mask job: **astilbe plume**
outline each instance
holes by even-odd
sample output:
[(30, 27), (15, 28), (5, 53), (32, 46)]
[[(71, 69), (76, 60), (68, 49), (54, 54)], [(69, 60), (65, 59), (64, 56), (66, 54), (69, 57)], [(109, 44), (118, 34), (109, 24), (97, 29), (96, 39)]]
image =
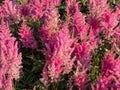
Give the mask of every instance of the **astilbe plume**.
[(113, 12), (111, 11), (113, 10), (108, 9), (106, 10), (105, 11), (102, 15), (102, 26), (104, 26), (104, 28), (108, 30), (109, 29), (113, 29), (118, 23), (117, 17), (115, 13)]
[(102, 24), (101, 26), (102, 21), (102, 17), (101, 19), (103, 12), (104, 14), (105, 10), (107, 10), (109, 6), (108, 7), (107, 0), (89, 0), (88, 8), (89, 8), (90, 13), (87, 17), (87, 21), (89, 25), (90, 29), (90, 34), (93, 34), (94, 36), (94, 38), (99, 35), (100, 32), (103, 32), (101, 31), (102, 29)]
[(58, 10), (57, 8), (50, 8), (47, 10), (46, 11), (43, 16), (43, 23), (44, 23), (42, 27), (39, 29), (40, 37), (41, 40), (46, 43), (50, 38), (51, 36), (55, 34), (58, 30), (59, 17)]
[(30, 4), (23, 3), (19, 6), (20, 10), (19, 12), (21, 16), (24, 20), (24, 18), (31, 15), (31, 13)]
[[(20, 9), (21, 13), (22, 14), (26, 16), (26, 15), (30, 16), (34, 19), (41, 19), (46, 11), (47, 10), (50, 8), (56, 8), (56, 6), (59, 6), (61, 1), (62, 0), (51, 0), (53, 1), (49, 0), (40, 0), (42, 1), (36, 0), (31, 0), (27, 3), (29, 4), (23, 2), (20, 8), (22, 9)], [(28, 12), (25, 12), (26, 11)]]
[[(20, 76), (20, 72), (22, 67), (21, 65), (21, 61), (22, 57), (20, 52), (19, 54), (18, 47), (18, 43), (17, 43), (15, 38), (11, 36), (13, 35), (10, 34), (10, 31), (7, 25), (7, 24), (2, 21), (0, 25), (0, 88), (3, 90), (12, 90), (12, 80), (13, 78), (17, 80)], [(7, 74), (7, 78), (6, 76)]]
[[(49, 81), (52, 82), (58, 82), (56, 81), (60, 79), (60, 75), (68, 74), (72, 69), (74, 60), (75, 59), (71, 57), (72, 51), (73, 53), (74, 48), (72, 48), (72, 45), (74, 41), (74, 39), (70, 38), (69, 32), (67, 28), (67, 26), (65, 23), (62, 27), (62, 29), (53, 36), (47, 44), (46, 42), (46, 46), (47, 50), (45, 54), (46, 56), (46, 63), (43, 70), (43, 75), (42, 73), (43, 78), (41, 79), (43, 83), (45, 82), (46, 84), (46, 79), (49, 83)], [(51, 79), (48, 79), (49, 78)]]
[(87, 86), (87, 83), (89, 79), (87, 73), (88, 68), (84, 68), (86, 67), (84, 65), (79, 62), (81, 61), (77, 61), (76, 71), (74, 73), (73, 77), (74, 83), (78, 88), (78, 90), (86, 90)]
[(19, 5), (20, 12), (19, 12), (22, 18), (25, 19), (27, 18), (25, 17), (31, 17), (33, 19), (41, 19), (45, 11), (44, 6), (42, 2), (38, 0), (30, 0), (29, 2), (25, 1), (24, 0), (20, 6)]
[(34, 19), (39, 19), (43, 16), (44, 12), (43, 7), (44, 7), (42, 3), (43, 2), (41, 2), (38, 0), (30, 0), (29, 5), (29, 7), (31, 11), (31, 17)]
[[(52, 84), (56, 83), (56, 87), (60, 87), (59, 82), (66, 80), (65, 81), (66, 85), (62, 85), (71, 90), (77, 89), (80, 90), (86, 90), (90, 88), (93, 90), (119, 90), (120, 88), (120, 29), (120, 4), (116, 5), (114, 9), (109, 6), (108, 0), (80, 0), (82, 1), (76, 0), (22, 0), (22, 4), (17, 4), (16, 0), (4, 0), (0, 5), (0, 22), (1, 20), (0, 27), (0, 89), (5, 90), (12, 90), (12, 80), (14, 79), (16, 80), (20, 78), (21, 62), (22, 57), (18, 49), (18, 44), (15, 38), (11, 35), (12, 29), (10, 32), (9, 26), (12, 26), (15, 30), (20, 26), (16, 24), (21, 24), (18, 34), (23, 47), (31, 49), (35, 51), (39, 49), (39, 43), (35, 40), (40, 38), (40, 43), (44, 44), (45, 49), (41, 50), (44, 55), (42, 56), (45, 57), (45, 64), (42, 71), (40, 82), (44, 84), (43, 90), (47, 90), (52, 87)], [(80, 2), (82, 3), (84, 1), (88, 1), (88, 9), (89, 9), (87, 14), (80, 12), (85, 6), (81, 7)], [(34, 36), (34, 29), (38, 29), (38, 38)], [(108, 40), (111, 49), (106, 49), (107, 41)], [(35, 22), (42, 24), (42, 26), (34, 25)], [(96, 83), (92, 83), (92, 79), (95, 78)], [(99, 75), (91, 75), (96, 74), (97, 70), (102, 72), (98, 72)], [(37, 85), (33, 87), (35, 89), (40, 88)], [(104, 41), (106, 46), (102, 47)], [(64, 8), (65, 12), (60, 13)], [(39, 55), (40, 53), (35, 54), (35, 56)], [(63, 6), (65, 2), (65, 7)], [(34, 60), (36, 64), (36, 62), (38, 61)], [(32, 25), (32, 28), (29, 26)], [(36, 69), (37, 65), (35, 68)]]
[(17, 3), (15, 2), (17, 1), (11, 0), (4, 0), (2, 5), (1, 6), (1, 11), (2, 9), (1, 15), (2, 13), (2, 18), (3, 18), (9, 22), (9, 23), (18, 22), (19, 19), (20, 21), (19, 7)]
[(87, 42), (83, 42), (79, 44), (78, 42), (78, 45), (75, 46), (74, 55), (75, 53), (76, 59), (78, 61), (83, 65), (88, 67), (92, 58), (91, 51), (92, 53), (92, 49), (89, 43)]
[[(45, 26), (49, 29), (54, 30), (57, 29), (59, 18), (58, 9), (54, 8), (50, 8), (47, 10), (46, 11), (43, 18), (44, 18), (44, 26)], [(54, 19), (53, 20), (53, 18), (54, 18)], [(54, 32), (55, 31), (53, 31), (53, 32)]]
[(73, 31), (73, 33), (75, 36), (79, 36), (80, 40), (82, 40), (86, 39), (87, 33), (87, 24), (85, 22), (85, 17), (80, 11), (79, 13), (80, 7), (79, 6), (79, 2), (76, 2), (76, 0), (66, 0), (66, 8), (67, 14), (68, 14), (66, 18), (70, 18), (70, 21), (67, 22), (69, 22), (71, 26), (69, 27), (72, 27)]
[(43, 20), (42, 18), (43, 24), (43, 25), (39, 30), (40, 35), (40, 39), (45, 43), (48, 41), (50, 41), (48, 40), (52, 37), (51, 36), (55, 34), (59, 28), (58, 24), (60, 20), (59, 21), (59, 16), (60, 16), (58, 12), (58, 8), (57, 10), (56, 6), (59, 6), (61, 1), (62, 0), (51, 0), (53, 1), (49, 0), (42, 0), (41, 2), (43, 6), (47, 8), (44, 8), (43, 13), (44, 11), (43, 16)]
[(90, 35), (91, 36), (92, 34), (92, 38), (94, 38), (99, 35), (99, 34), (101, 31), (100, 27), (101, 29), (101, 18), (95, 15), (91, 15), (87, 17), (87, 21), (90, 28), (89, 36)]
[(66, 0), (66, 10), (69, 15), (70, 13), (70, 16), (73, 16), (77, 13), (75, 12), (79, 12), (79, 2), (76, 2), (76, 0)]
[(102, 90), (100, 89), (104, 90), (108, 90), (108, 88), (115, 90), (116, 90), (120, 89), (120, 63), (119, 56), (116, 60), (115, 57), (115, 55), (111, 52), (107, 52), (109, 53), (106, 53), (104, 58), (102, 62), (101, 75), (99, 79), (98, 77), (97, 83), (95, 87), (93, 85), (92, 89), (93, 87), (93, 90)]
[(101, 15), (106, 9), (108, 9), (109, 5), (107, 4), (107, 0), (89, 0), (88, 9), (89, 7), (90, 12), (92, 15), (97, 14), (98, 16), (102, 16)]
[[(25, 17), (31, 17), (32, 19), (36, 19), (40, 17), (41, 17), (42, 13), (42, 10), (40, 6), (41, 6), (41, 4), (38, 0), (37, 2), (34, 0), (30, 0), (29, 2), (25, 1), (21, 2), (23, 3), (19, 6), (19, 12), (22, 18), (20, 19), (26, 20), (27, 18)], [(38, 9), (39, 7), (39, 11)], [(40, 4), (37, 4), (38, 3)]]
[(89, 10), (90, 14), (87, 16), (87, 20), (90, 32), (89, 30), (89, 38), (90, 44), (91, 42), (93, 46), (97, 48), (98, 44), (100, 43), (102, 39), (100, 38), (109, 39), (110, 39), (113, 34), (114, 31), (113, 31), (118, 24), (118, 17), (116, 13), (115, 11), (114, 13), (113, 9), (112, 11), (109, 5), (106, 0), (105, 1), (103, 0), (99, 1), (95, 0), (90, 0), (89, 3)]
[[(77, 62), (77, 64), (74, 64), (74, 68), (77, 70), (74, 71), (74, 75), (72, 77), (73, 81), (75, 86), (77, 86), (79, 90), (86, 90), (86, 89), (88, 86), (87, 82), (89, 81), (89, 75), (87, 73), (88, 69), (89, 71), (91, 67), (92, 54), (94, 47), (93, 49), (89, 42), (79, 42), (81, 43), (76, 43), (74, 47), (75, 47), (73, 54), (74, 54), (76, 58), (75, 57), (75, 62)], [(69, 88), (72, 90), (74, 90), (72, 88), (74, 87), (71, 85), (72, 87)]]
[(38, 47), (37, 42), (34, 37), (33, 34), (33, 30), (28, 26), (24, 23), (23, 23), (19, 30), (19, 34), (21, 38), (20, 39), (24, 47), (28, 48), (35, 49)]
[(102, 15), (102, 25), (104, 30), (103, 31), (104, 35), (105, 33), (105, 38), (111, 38), (109, 37), (113, 35), (113, 29), (117, 26), (118, 22), (118, 18), (116, 14), (109, 9), (105, 10), (105, 11)]
[[(86, 90), (87, 86), (88, 86), (87, 82), (89, 81), (89, 78), (87, 74), (87, 71), (90, 70), (91, 67), (92, 53), (95, 48), (97, 48), (98, 42), (99, 44), (99, 39), (96, 39), (94, 35), (96, 35), (96, 33), (91, 32), (92, 29), (90, 29), (90, 34), (89, 33), (89, 28), (91, 28), (91, 24), (89, 22), (88, 25), (85, 21), (85, 15), (83, 15), (80, 11), (79, 13), (79, 9), (80, 9), (78, 5), (79, 5), (79, 2), (76, 2), (76, 0), (68, 0), (67, 2), (66, 0), (67, 8), (67, 12), (69, 15), (67, 16), (70, 16), (71, 20), (70, 22), (69, 22), (71, 26), (74, 31), (73, 31), (75, 38), (77, 35), (76, 41), (78, 42), (74, 45), (75, 49), (73, 53), (75, 55), (77, 64), (74, 68), (77, 70), (75, 71), (73, 76), (72, 77), (73, 81), (75, 85), (76, 86), (77, 86), (79, 90)], [(73, 85), (69, 87), (71, 88), (70, 89), (72, 90)], [(98, 26), (97, 28), (99, 28)]]
[(94, 32), (94, 34), (95, 36), (101, 34), (99, 33), (103, 33), (107, 39), (110, 38), (110, 37), (113, 33), (113, 29), (115, 28), (118, 23), (118, 14), (112, 10), (111, 9), (109, 5), (106, 0), (105, 1), (103, 0), (99, 1), (95, 0), (96, 1), (90, 0), (89, 6), (90, 12), (90, 14), (88, 18), (88, 23), (92, 26), (92, 30), (90, 31)]
[(76, 13), (73, 18), (73, 23), (72, 24), (75, 35), (78, 35), (80, 39), (81, 40), (85, 40), (87, 37), (88, 28), (86, 23), (85, 22), (85, 18), (80, 12), (76, 12)]
[(43, 13), (43, 12), (42, 8), (43, 10), (42, 6), (43, 7), (40, 2), (36, 3), (35, 3), (34, 7), (34, 11), (33, 15), (36, 15), (32, 18), (41, 18)]

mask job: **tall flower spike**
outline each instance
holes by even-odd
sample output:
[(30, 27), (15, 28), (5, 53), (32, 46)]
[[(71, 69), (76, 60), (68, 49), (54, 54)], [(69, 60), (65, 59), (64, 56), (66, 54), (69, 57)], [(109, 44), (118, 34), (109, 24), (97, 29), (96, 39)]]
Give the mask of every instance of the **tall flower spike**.
[[(17, 80), (20, 76), (20, 71), (22, 67), (21, 65), (21, 61), (22, 57), (20, 52), (19, 54), (18, 45), (15, 38), (11, 36), (10, 31), (8, 27), (9, 26), (5, 26), (8, 25), (2, 21), (0, 25), (0, 88), (2, 88), (4, 90), (8, 90), (8, 89), (5, 88), (9, 88), (9, 90), (11, 90), (12, 83), (11, 82), (13, 81), (11, 81), (13, 78)], [(6, 78), (6, 75), (8, 75), (8, 78)], [(5, 82), (7, 86), (3, 86), (5, 85)]]
[(89, 2), (88, 6), (91, 14), (97, 14), (97, 16), (101, 16), (101, 15), (104, 11), (105, 10), (110, 7), (109, 6), (107, 3), (107, 0), (89, 0)]
[(86, 66), (89, 67), (90, 62), (92, 58), (91, 53), (92, 50), (89, 43), (87, 42), (82, 42), (82, 43), (75, 46), (74, 55), (75, 53), (76, 59), (78, 62), (79, 60), (81, 64), (86, 67)]
[(90, 34), (93, 34), (95, 38), (97, 36), (98, 36), (102, 29), (101, 30), (102, 26), (101, 23), (102, 21), (101, 16), (102, 18), (102, 14), (106, 11), (104, 10), (107, 10), (109, 7), (107, 3), (107, 0), (89, 0), (89, 9), (90, 13), (87, 18), (87, 21), (89, 25), (90, 29)]
[(18, 21), (20, 18), (19, 10), (19, 6), (18, 6), (16, 1), (14, 0), (5, 0), (3, 1), (4, 3), (2, 5), (3, 15), (4, 13), (4, 18), (8, 20), (9, 22), (13, 21), (14, 22)]
[(117, 14), (113, 12), (109, 9), (108, 9), (106, 10), (105, 10), (104, 14), (103, 12), (101, 19), (102, 17), (102, 27), (105, 29), (104, 34), (107, 36), (105, 37), (110, 37), (113, 33), (113, 28), (115, 28), (117, 26), (118, 22), (117, 18), (118, 20)]
[(51, 8), (45, 12), (44, 17), (44, 26), (45, 26), (49, 29), (53, 30), (57, 29), (58, 24), (59, 20), (59, 18), (58, 9), (54, 8)]
[(28, 2), (29, 8), (31, 11), (30, 10), (31, 16), (33, 19), (39, 19), (43, 16), (44, 12), (43, 7), (44, 9), (44, 7), (41, 1), (37, 0), (30, 0), (29, 4)]
[(109, 88), (113, 90), (119, 90), (120, 88), (120, 62), (119, 58), (115, 59), (115, 57), (113, 53), (112, 52), (108, 52), (107, 55), (106, 53), (102, 63), (102, 69), (101, 73), (102, 71), (101, 76), (102, 77), (98, 78), (98, 81), (95, 88), (92, 90), (96, 89), (94, 90), (107, 90)]
[(29, 28), (31, 27), (28, 27), (24, 22), (19, 30), (19, 34), (21, 37), (21, 39), (20, 39), (24, 47), (28, 48), (35, 49), (38, 47), (37, 44), (37, 43), (33, 35), (33, 31)]
[[(113, 32), (116, 31), (112, 29), (116, 29), (116, 25), (117, 27), (119, 22), (118, 20), (120, 20), (118, 18), (118, 14), (116, 14), (116, 12), (111, 11), (113, 10), (108, 9), (106, 10), (105, 10), (104, 14), (103, 12), (101, 19), (102, 17), (102, 25), (105, 30), (104, 31), (105, 37), (108, 38), (113, 35)], [(118, 11), (119, 13), (119, 10)]]
[(31, 11), (30, 6), (29, 4), (23, 4), (25, 3), (21, 4), (19, 8), (20, 8), (20, 14), (23, 18), (27, 16), (30, 16), (31, 15)]
[(63, 64), (64, 68), (63, 73), (69, 73), (71, 71), (74, 60), (74, 59), (75, 58), (71, 59), (71, 55), (74, 49), (73, 47), (72, 49), (72, 44), (73, 44), (75, 40), (71, 38), (70, 37), (69, 30), (67, 28), (67, 24), (63, 24), (62, 27), (62, 29), (57, 33), (56, 34), (53, 38), (53, 40), (52, 38), (48, 44), (49, 46), (48, 50), (50, 50), (48, 52), (53, 54), (48, 54), (54, 56), (56, 54), (58, 54), (63, 61)]
[[(74, 48), (72, 48), (72, 45), (74, 41), (74, 39), (71, 39), (69, 33), (68, 28), (67, 30), (67, 26), (68, 25), (64, 24), (61, 30), (55, 34), (56, 35), (52, 37), (48, 43), (46, 43), (47, 50), (45, 54), (46, 54), (46, 60), (47, 60), (44, 68), (43, 75), (46, 74), (47, 74), (48, 78), (49, 76), (51, 80), (49, 81), (51, 82), (55, 80), (58, 80), (59, 79), (61, 74), (67, 74), (71, 71), (73, 66), (74, 58), (71, 57), (72, 51), (73, 53)], [(47, 78), (43, 76), (44, 79), (43, 80), (47, 80), (44, 78)], [(42, 82), (44, 83), (46, 81)]]
[(54, 8), (50, 8), (47, 10), (46, 11), (43, 16), (43, 20), (44, 24), (43, 25), (39, 31), (40, 35), (40, 39), (45, 43), (46, 42), (50, 39), (52, 35), (56, 33), (58, 29), (58, 25), (59, 19), (58, 9)]
[[(85, 22), (85, 18), (83, 14), (79, 11), (80, 9), (79, 4), (80, 3), (75, 0), (66, 0), (66, 10), (69, 17), (70, 15), (70, 17), (72, 21), (73, 22), (68, 21), (70, 24), (73, 30), (73, 34), (74, 32), (75, 36), (79, 36), (81, 40), (84, 40), (86, 38), (87, 32), (87, 26)], [(68, 16), (67, 18), (69, 18)]]
[(77, 0), (66, 0), (66, 9), (67, 13), (71, 15), (72, 16), (73, 16), (77, 13), (75, 12), (79, 12), (79, 5), (78, 4), (80, 3), (75, 1)]
[(80, 89), (78, 90), (86, 90), (87, 84), (86, 84), (88, 81), (87, 68), (83, 67), (85, 66), (83, 65), (78, 61), (77, 62), (76, 71), (74, 73), (73, 77), (75, 85)]
[(101, 31), (102, 26), (101, 25), (101, 18), (96, 15), (92, 15), (91, 17), (91, 15), (87, 17), (87, 21), (90, 28), (89, 36), (90, 35), (94, 36), (92, 37), (94, 38), (99, 35), (99, 34)]

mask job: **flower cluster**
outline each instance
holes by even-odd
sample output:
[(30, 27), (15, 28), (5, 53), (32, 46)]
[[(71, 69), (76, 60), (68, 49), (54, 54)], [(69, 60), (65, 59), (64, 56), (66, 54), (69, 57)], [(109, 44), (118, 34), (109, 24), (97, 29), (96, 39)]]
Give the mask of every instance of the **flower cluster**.
[[(88, 89), (97, 90), (120, 90), (120, 4), (115, 5), (114, 7), (110, 6), (112, 4), (106, 0), (20, 0), (21, 2), (19, 3), (15, 0), (4, 0), (0, 5), (0, 89), (5, 90), (12, 90), (14, 85), (11, 84), (13, 79), (17, 80), (20, 76), (20, 72), (22, 67), (21, 63), (22, 57), (23, 52), (23, 69), (24, 73), (23, 78), (24, 79), (26, 72), (32, 75), (33, 77), (29, 82), (35, 82), (32, 86), (30, 83), (31, 88), (27, 89), (30, 90), (34, 87), (34, 89), (41, 87), (44, 90), (57, 90), (58, 87), (61, 90), (90, 90)], [(34, 81), (39, 79), (40, 84), (42, 86), (36, 85), (39, 81)], [(65, 85), (60, 86), (61, 82), (65, 82)], [(26, 64), (25, 62), (29, 59), (32, 59)], [(84, 13), (83, 8), (88, 10)], [(27, 87), (23, 86), (26, 90)], [(87, 7), (85, 8), (84, 3)], [(17, 47), (19, 43), (19, 48)], [(37, 77), (36, 73), (39, 75)], [(30, 69), (30, 71), (26, 69)]]
[(33, 38), (33, 33), (31, 29), (30, 30), (30, 26), (29, 28), (26, 24), (23, 23), (19, 31), (19, 35), (22, 37), (20, 39), (23, 44), (23, 47), (34, 49), (38, 48), (37, 47), (37, 43), (34, 37)]
[(7, 25), (6, 27), (6, 23), (2, 21), (0, 25), (0, 88), (3, 90), (12, 90), (12, 79), (16, 79), (16, 80), (20, 77), (20, 73), (22, 66), (21, 67), (21, 62), (22, 58), (21, 53), (19, 53), (18, 47), (18, 43), (17, 43), (15, 38), (10, 34), (10, 30), (9, 29)]
[(111, 52), (109, 52), (107, 53), (106, 54), (102, 62), (102, 70), (101, 68), (102, 72), (100, 78), (99, 78), (95, 87), (93, 87), (93, 90), (102, 90), (100, 89), (105, 90), (109, 88), (114, 89), (112, 90), (119, 89), (120, 87), (120, 64), (119, 66), (120, 62), (119, 58), (115, 59), (115, 55)]
[[(68, 28), (67, 30), (66, 24), (63, 24), (62, 29), (51, 38), (48, 43), (46, 43), (47, 50), (45, 52), (46, 58), (46, 62), (45, 66), (43, 70), (44, 73), (42, 74), (43, 76), (44, 77), (40, 80), (43, 82), (49, 81), (50, 80), (50, 82), (56, 82), (60, 79), (60, 75), (68, 74), (72, 69), (74, 63), (73, 63), (75, 59), (74, 57), (71, 57), (71, 55), (74, 49), (72, 46), (72, 44), (73, 44), (75, 40), (71, 38), (70, 39)], [(50, 76), (50, 79), (45, 78), (47, 77), (46, 76), (49, 78)]]

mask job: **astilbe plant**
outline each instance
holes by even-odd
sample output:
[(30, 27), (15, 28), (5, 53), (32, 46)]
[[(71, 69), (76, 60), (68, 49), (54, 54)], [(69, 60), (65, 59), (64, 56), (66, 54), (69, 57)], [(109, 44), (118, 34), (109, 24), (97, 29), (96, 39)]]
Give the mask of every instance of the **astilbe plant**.
[(93, 87), (93, 90), (101, 90), (99, 89), (105, 90), (109, 88), (110, 88), (114, 90), (119, 89), (120, 88), (119, 84), (120, 86), (120, 75), (119, 77), (120, 73), (120, 69), (119, 71), (120, 67), (119, 65), (120, 63), (119, 56), (116, 60), (115, 57), (114, 53), (110, 52), (107, 52), (109, 53), (106, 53), (104, 58), (102, 62), (102, 67), (101, 71), (102, 73), (100, 77), (97, 82), (96, 87)]
[[(83, 40), (86, 38), (87, 32), (87, 26), (85, 20), (85, 16), (80, 12), (79, 11), (80, 5), (79, 7), (79, 2), (76, 2), (76, 0), (66, 0), (66, 6), (67, 16), (66, 17), (68, 21), (68, 24), (69, 22), (71, 26), (69, 27), (72, 27), (72, 33), (73, 31), (74, 35), (79, 36), (80, 39)], [(71, 21), (73, 22), (70, 22)]]
[(18, 22), (18, 20), (20, 20), (19, 8), (15, 0), (4, 0), (2, 5), (0, 5), (1, 9), (1, 17), (3, 18), (10, 23)]
[(74, 60), (74, 56), (72, 59), (71, 55), (74, 49), (73, 47), (72, 49), (72, 45), (75, 40), (71, 38), (70, 38), (68, 29), (67, 28), (66, 24), (64, 24), (61, 30), (54, 35), (46, 45), (47, 49), (45, 53), (46, 57), (46, 62), (45, 66), (43, 70), (43, 78), (40, 80), (44, 83), (49, 82), (58, 82), (60, 78), (61, 75), (68, 74), (72, 69)]
[(59, 17), (58, 10), (55, 8), (49, 8), (51, 9), (47, 9), (43, 16), (43, 24), (44, 22), (43, 26), (39, 29), (40, 37), (40, 38), (43, 42), (47, 42), (51, 37), (51, 36), (57, 32), (58, 28)]
[(24, 23), (23, 23), (19, 31), (19, 34), (21, 38), (20, 39), (23, 45), (23, 47), (34, 49), (36, 49), (38, 47), (37, 44), (37, 43), (33, 35), (33, 30), (31, 30), (29, 26), (28, 26)]
[[(53, 2), (54, 0), (50, 3), (50, 2), (45, 3), (47, 4), (47, 3), (49, 4), (45, 6), (49, 7), (44, 9), (46, 10), (42, 11), (44, 12), (43, 15), (43, 24), (41, 28), (39, 30), (40, 36), (40, 38), (45, 44), (48, 40), (49, 42), (49, 40), (51, 37), (53, 35), (58, 31), (59, 27), (58, 22), (59, 24), (59, 16), (58, 9), (55, 7), (58, 6), (54, 3)], [(56, 2), (60, 2), (60, 0), (56, 0)]]
[(10, 34), (9, 26), (8, 28), (7, 22), (6, 24), (3, 20), (0, 25), (0, 89), (5, 90), (13, 90), (12, 87), (12, 80), (14, 79), (18, 80), (16, 79), (19, 79), (20, 75), (21, 68), (22, 68), (21, 64), (22, 62), (21, 63), (22, 58), (21, 53), (19, 53), (18, 47), (18, 43), (17, 43), (15, 38), (11, 36), (13, 35)]
[[(27, 89), (28, 90), (63, 90), (119, 90), (120, 88), (120, 42), (120, 5), (107, 0), (19, 0), (19, 4), (14, 0), (3, 0), (0, 6), (0, 89), (5, 90), (13, 90), (13, 86), (17, 90)], [(20, 76), (20, 71), (23, 66), (23, 75), (21, 77), (20, 81), (17, 81)], [(22, 67), (21, 62), (22, 57), (19, 50), (23, 53), (23, 65)], [(11, 83), (17, 83), (14, 85)], [(18, 47), (18, 41), (19, 43), (19, 48)]]

